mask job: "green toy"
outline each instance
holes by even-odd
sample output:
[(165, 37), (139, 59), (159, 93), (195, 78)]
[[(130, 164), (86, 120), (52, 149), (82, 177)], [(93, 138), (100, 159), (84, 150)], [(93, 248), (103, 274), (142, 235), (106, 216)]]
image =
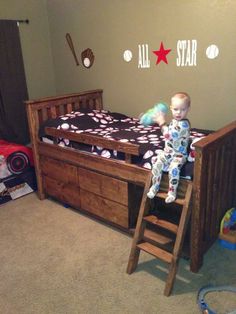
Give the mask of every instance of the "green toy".
[(163, 114), (167, 114), (168, 110), (168, 106), (164, 103), (156, 103), (153, 108), (149, 109), (146, 113), (144, 113), (140, 119), (140, 121), (143, 125), (147, 126), (151, 125), (155, 123), (154, 118), (158, 112), (162, 112)]

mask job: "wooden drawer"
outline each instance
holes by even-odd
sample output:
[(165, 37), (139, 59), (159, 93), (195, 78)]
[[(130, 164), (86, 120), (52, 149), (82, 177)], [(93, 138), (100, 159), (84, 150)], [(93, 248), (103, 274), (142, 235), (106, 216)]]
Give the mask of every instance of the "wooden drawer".
[(119, 225), (123, 227), (128, 228), (128, 207), (113, 201), (104, 198), (100, 196), (87, 191), (81, 189), (81, 208), (90, 212), (109, 221)]
[(74, 166), (55, 159), (50, 158), (41, 156), (40, 160), (40, 164), (42, 171), (43, 175), (45, 175), (54, 179), (67, 183), (77, 184), (78, 183), (77, 176), (77, 167)]
[(79, 187), (74, 184), (70, 184), (60, 181), (54, 179), (46, 176), (43, 176), (43, 183), (45, 190), (48, 195), (52, 196), (61, 201), (77, 208), (81, 206), (80, 197), (80, 191)]
[(78, 169), (79, 182), (80, 188), (86, 190), (110, 200), (117, 202), (126, 206), (128, 206), (128, 183), (117, 179), (113, 178), (91, 171), (81, 168)]

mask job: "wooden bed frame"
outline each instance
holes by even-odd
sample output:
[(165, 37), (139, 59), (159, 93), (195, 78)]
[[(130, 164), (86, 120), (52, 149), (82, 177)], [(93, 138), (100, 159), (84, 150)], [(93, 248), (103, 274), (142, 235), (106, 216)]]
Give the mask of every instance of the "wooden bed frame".
[[(38, 136), (39, 126), (49, 118), (53, 118), (80, 108), (103, 109), (102, 90), (95, 90), (85, 92), (30, 101), (26, 101), (28, 119), (36, 170), (38, 189), (38, 196), (42, 200), (48, 195), (120, 228), (128, 232), (135, 227), (144, 185), (150, 170), (131, 164), (131, 155), (139, 155), (139, 146), (127, 143), (116, 142), (90, 135), (70, 133), (52, 128), (47, 128), (47, 133), (52, 136), (68, 138), (75, 141), (117, 150), (125, 153), (125, 161), (108, 159), (70, 148), (64, 148), (54, 144), (49, 144), (41, 141)], [(190, 228), (190, 242), (189, 247), (190, 267), (193, 272), (197, 272), (203, 263), (203, 255), (218, 237), (220, 222), (226, 210), (236, 205), (236, 120), (221, 129), (209, 135), (195, 144), (196, 152), (196, 159), (194, 165), (194, 172), (191, 221)]]

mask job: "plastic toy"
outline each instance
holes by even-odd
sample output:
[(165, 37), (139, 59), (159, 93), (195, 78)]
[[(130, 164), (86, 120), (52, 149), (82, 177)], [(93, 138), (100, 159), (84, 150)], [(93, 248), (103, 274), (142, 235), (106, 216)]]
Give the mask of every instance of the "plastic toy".
[(226, 212), (221, 222), (220, 231), (221, 233), (225, 233), (224, 234), (229, 232), (231, 228), (235, 225), (235, 229), (236, 227), (236, 208), (232, 208)]
[(220, 229), (219, 240), (220, 238), (220, 244), (225, 247), (229, 249), (236, 249), (236, 208), (230, 208), (225, 214), (221, 222)]
[(157, 103), (159, 104), (155, 104), (153, 108), (149, 109), (148, 111), (141, 116), (140, 121), (143, 125), (147, 126), (151, 125), (155, 123), (154, 119), (155, 115), (159, 112), (162, 112), (163, 114), (167, 114), (168, 110), (168, 108), (166, 104), (164, 103)]
[(19, 174), (21, 173), (30, 166), (34, 165), (33, 159), (32, 152), (31, 148), (28, 147), (23, 145), (12, 143), (10, 143), (4, 140), (0, 140), (0, 160), (1, 164), (5, 162), (7, 167), (11, 174)]
[[(205, 298), (205, 295), (211, 292), (219, 292), (224, 291), (235, 292), (236, 294), (236, 287), (232, 286), (218, 286), (214, 287), (210, 285), (200, 289), (198, 292), (197, 301), (201, 313), (212, 314), (216, 314), (216, 312), (210, 309), (209, 305), (206, 302), (204, 296)], [(232, 314), (234, 313), (233, 311)]]

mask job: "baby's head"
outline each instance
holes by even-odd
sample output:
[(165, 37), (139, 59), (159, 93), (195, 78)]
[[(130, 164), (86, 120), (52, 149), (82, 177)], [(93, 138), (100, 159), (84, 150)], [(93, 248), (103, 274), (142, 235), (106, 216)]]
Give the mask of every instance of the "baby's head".
[(185, 119), (187, 116), (190, 106), (191, 101), (190, 97), (187, 93), (183, 92), (177, 92), (171, 99), (171, 103), (170, 108), (174, 119), (179, 120)]

